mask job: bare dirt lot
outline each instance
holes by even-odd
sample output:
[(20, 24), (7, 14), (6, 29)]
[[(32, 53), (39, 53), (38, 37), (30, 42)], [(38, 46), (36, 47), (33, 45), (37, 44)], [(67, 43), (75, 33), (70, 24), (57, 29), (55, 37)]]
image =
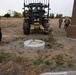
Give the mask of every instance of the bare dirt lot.
[[(24, 35), (23, 32), (23, 19), (21, 18), (4, 18), (0, 19), (0, 26), (2, 29), (2, 35), (3, 33), (2, 42), (0, 44), (0, 75), (31, 75), (29, 74), (33, 75), (37, 75), (43, 72), (54, 71), (63, 71), (70, 70), (74, 71), (75, 70), (76, 72), (76, 41), (75, 39), (71, 39), (66, 37), (67, 33), (65, 31), (63, 27), (64, 27), (64, 23), (63, 22), (62, 27), (60, 30), (58, 27), (58, 19), (50, 19), (50, 22), (49, 20), (51, 27), (52, 25), (53, 33), (53, 39), (50, 39), (51, 42), (48, 41), (48, 35), (45, 35), (41, 32), (36, 31), (36, 32), (31, 31), (31, 34), (29, 35)], [(43, 50), (38, 50), (34, 51), (30, 50), (25, 50), (24, 47), (24, 41), (28, 40), (29, 39), (35, 39), (33, 38), (38, 39), (40, 39), (46, 42), (46, 48)]]

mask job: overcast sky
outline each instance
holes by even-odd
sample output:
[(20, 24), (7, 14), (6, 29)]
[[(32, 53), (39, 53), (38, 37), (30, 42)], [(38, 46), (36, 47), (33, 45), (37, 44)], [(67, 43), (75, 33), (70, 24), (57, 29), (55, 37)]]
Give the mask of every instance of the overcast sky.
[[(59, 13), (64, 15), (65, 16), (71, 16), (72, 14), (73, 6), (74, 0), (50, 0), (49, 4), (50, 2), (50, 9), (51, 7), (50, 13), (54, 13), (55, 14)], [(23, 10), (22, 11), (23, 5), (23, 1), (25, 0), (0, 0), (0, 15), (3, 15), (8, 12), (9, 9), (15, 11), (22, 12)], [(30, 2), (31, 0), (28, 1)], [(41, 1), (42, 0), (40, 0), (40, 1)]]

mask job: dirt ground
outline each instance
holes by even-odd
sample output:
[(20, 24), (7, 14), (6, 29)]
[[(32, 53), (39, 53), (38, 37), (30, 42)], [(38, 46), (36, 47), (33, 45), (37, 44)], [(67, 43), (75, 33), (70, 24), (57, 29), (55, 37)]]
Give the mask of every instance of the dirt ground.
[[(76, 39), (67, 38), (66, 36), (67, 34), (65, 30), (64, 29), (64, 24), (63, 22), (62, 27), (63, 28), (59, 29), (58, 19), (51, 19), (49, 20), (51, 27), (52, 25), (53, 33), (53, 39), (50, 39), (51, 42), (48, 41), (48, 35), (44, 35), (41, 30), (41, 32), (36, 31), (36, 32), (33, 31), (32, 30), (30, 35), (24, 35), (23, 32), (23, 19), (21, 18), (3, 18), (1, 19), (0, 20), (0, 26), (2, 29), (2, 34), (3, 34), (2, 38), (2, 42), (0, 44), (0, 75), (31, 75), (29, 74), (33, 75), (37, 75), (44, 72), (53, 71), (63, 71), (70, 70), (74, 71), (75, 70), (76, 72)], [(38, 50), (34, 51), (30, 50), (25, 50), (24, 47), (24, 41), (28, 40), (29, 39), (35, 39), (33, 38), (38, 39), (40, 39), (44, 41), (45, 41), (46, 45), (46, 48), (43, 50)]]

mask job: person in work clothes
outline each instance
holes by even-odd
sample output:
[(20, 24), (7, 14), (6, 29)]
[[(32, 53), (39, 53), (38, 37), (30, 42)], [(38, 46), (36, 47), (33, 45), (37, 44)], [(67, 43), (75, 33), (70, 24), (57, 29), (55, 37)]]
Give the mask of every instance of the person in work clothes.
[(63, 21), (63, 18), (61, 17), (59, 20), (59, 27), (60, 29)]
[(64, 21), (64, 25), (65, 31), (67, 29), (71, 22), (69, 18), (66, 18)]

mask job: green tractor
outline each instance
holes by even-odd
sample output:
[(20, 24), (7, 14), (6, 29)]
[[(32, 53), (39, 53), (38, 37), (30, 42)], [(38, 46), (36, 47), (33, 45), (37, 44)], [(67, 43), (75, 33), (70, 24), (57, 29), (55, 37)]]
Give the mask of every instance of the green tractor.
[[(48, 19), (49, 19), (49, 0), (40, 0), (40, 3), (39, 0), (33, 0), (32, 2), (31, 0), (26, 0), (26, 1), (24, 0), (24, 8), (23, 9), (24, 9), (24, 23), (23, 23), (23, 32), (26, 35), (30, 34), (30, 31), (32, 29), (33, 30), (34, 29), (34, 30), (40, 30), (40, 29), (44, 31), (48, 26), (47, 25), (48, 25)], [(31, 1), (31, 2), (30, 2)]]

